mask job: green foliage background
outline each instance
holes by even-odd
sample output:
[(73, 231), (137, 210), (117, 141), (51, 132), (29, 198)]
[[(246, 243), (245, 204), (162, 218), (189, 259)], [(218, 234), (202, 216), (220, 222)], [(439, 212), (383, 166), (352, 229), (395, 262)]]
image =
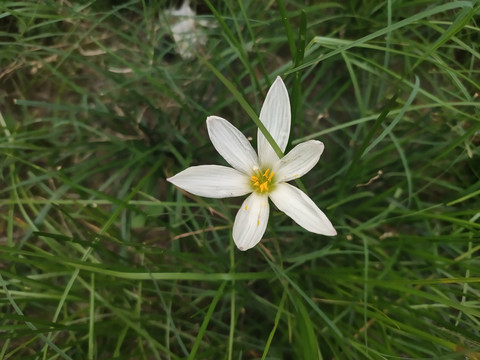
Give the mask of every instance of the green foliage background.
[[(164, 11), (175, 4), (153, 1), (5, 1), (0, 4), (0, 332), (0, 359), (480, 359), (480, 214), (480, 104), (479, 1), (266, 1), (199, 1), (191, 4), (197, 13), (196, 34), (205, 33), (207, 44), (192, 47), (194, 57), (188, 61), (179, 55), (172, 37), (173, 19)], [(318, 165), (302, 179), (309, 194), (333, 222), (339, 235), (331, 239), (306, 232), (274, 208), (261, 245), (247, 252), (236, 251), (231, 238), (232, 223), (241, 199), (214, 200), (192, 196), (168, 184), (164, 179), (192, 165), (224, 162), (209, 142), (205, 124), (207, 115), (223, 116), (253, 139), (256, 133), (255, 117), (272, 82), (280, 74), (290, 93), (293, 121), (290, 147), (308, 139), (319, 139), (327, 146)]]

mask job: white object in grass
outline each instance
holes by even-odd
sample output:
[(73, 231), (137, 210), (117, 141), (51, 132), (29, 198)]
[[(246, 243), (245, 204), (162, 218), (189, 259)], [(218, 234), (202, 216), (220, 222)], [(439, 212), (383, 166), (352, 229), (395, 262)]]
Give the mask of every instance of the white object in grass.
[[(311, 140), (298, 144), (290, 152), (280, 159), (259, 129), (257, 135), (258, 156), (245, 136), (227, 120), (217, 116), (211, 116), (206, 119), (209, 137), (217, 151), (233, 168), (216, 165), (204, 165), (190, 167), (167, 180), (177, 186), (195, 195), (213, 198), (222, 198), (240, 196), (251, 193), (243, 203), (236, 216), (233, 227), (233, 238), (236, 245), (242, 251), (252, 248), (261, 240), (266, 229), (269, 216), (269, 197), (276, 207), (293, 219), (296, 223), (310, 232), (331, 236), (336, 235), (336, 231), (327, 217), (305, 193), (287, 182), (301, 177), (314, 167), (322, 154), (324, 147), (321, 141)], [(278, 76), (268, 92), (259, 117), (283, 153), (289, 138), (291, 120), (290, 103), (286, 88), (281, 78)]]
[(209, 22), (206, 20), (202, 20), (196, 19), (196, 13), (191, 8), (188, 0), (185, 0), (179, 9), (169, 9), (166, 13), (175, 19), (171, 27), (171, 32), (175, 42), (175, 51), (184, 59), (189, 60), (195, 57), (195, 52), (200, 46), (204, 46), (207, 41), (207, 37), (202, 28), (210, 26)]

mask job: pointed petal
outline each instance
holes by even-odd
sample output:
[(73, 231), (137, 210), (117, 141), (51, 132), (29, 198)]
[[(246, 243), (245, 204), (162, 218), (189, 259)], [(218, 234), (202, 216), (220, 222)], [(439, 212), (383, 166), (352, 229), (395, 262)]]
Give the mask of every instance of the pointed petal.
[(242, 133), (228, 121), (222, 118), (215, 116), (211, 116), (207, 118), (207, 127), (210, 139), (218, 152), (232, 167), (248, 175), (252, 175), (252, 169), (255, 169), (259, 168), (257, 155), (250, 143)]
[(310, 140), (299, 144), (293, 148), (290, 152), (281, 159), (274, 168), (275, 176), (276, 181), (285, 182), (299, 178), (312, 169), (318, 161), (324, 149), (324, 146), (322, 142), (314, 140)]
[(239, 196), (244, 195), (252, 191), (250, 184), (249, 177), (237, 170), (228, 167), (216, 165), (203, 165), (190, 167), (172, 177), (166, 179), (168, 181), (181, 188), (195, 195), (212, 198), (222, 198)]
[(236, 216), (233, 228), (233, 238), (235, 243), (239, 250), (244, 251), (254, 247), (262, 238), (268, 222), (269, 214), (269, 208), (268, 197), (264, 195), (260, 195), (254, 192), (244, 201)]
[[(268, 92), (259, 117), (282, 151), (283, 153), (287, 145), (290, 131), (291, 121), (291, 114), (289, 96), (286, 88), (281, 78), (278, 76)], [(258, 129), (258, 154), (261, 165), (268, 166), (273, 165), (278, 158), (273, 149), (263, 135)]]
[(281, 183), (276, 185), (275, 190), (270, 194), (270, 198), (277, 207), (296, 222), (299, 225), (309, 231), (315, 233), (329, 236), (333, 236), (337, 234), (332, 224), (326, 216), (306, 194), (297, 188), (287, 183)]

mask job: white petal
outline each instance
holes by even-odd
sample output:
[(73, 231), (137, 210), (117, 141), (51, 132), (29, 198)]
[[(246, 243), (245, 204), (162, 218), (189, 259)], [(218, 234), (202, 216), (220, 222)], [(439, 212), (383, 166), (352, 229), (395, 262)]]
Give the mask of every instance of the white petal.
[(258, 168), (258, 160), (257, 155), (250, 143), (242, 133), (228, 121), (222, 118), (215, 116), (211, 116), (207, 118), (207, 125), (209, 136), (214, 146), (220, 155), (234, 168), (248, 175), (252, 175), (252, 169)]
[(244, 201), (236, 216), (233, 228), (233, 238), (236, 245), (240, 250), (244, 251), (253, 247), (261, 240), (267, 226), (269, 215), (269, 208), (268, 197), (264, 195), (260, 195), (254, 192)]
[[(290, 131), (291, 121), (291, 114), (289, 96), (286, 88), (281, 78), (278, 77), (269, 90), (259, 116), (260, 119), (274, 139), (283, 153), (287, 145)], [(261, 165), (270, 166), (278, 159), (273, 149), (263, 135), (258, 129), (258, 154)]]
[(276, 181), (284, 182), (299, 178), (311, 170), (317, 163), (324, 149), (324, 146), (322, 142), (314, 140), (310, 140), (299, 144), (280, 160), (274, 168), (275, 176)]
[(297, 188), (287, 183), (281, 183), (276, 185), (275, 190), (270, 194), (270, 198), (277, 207), (295, 221), (299, 225), (309, 231), (315, 233), (329, 236), (333, 236), (337, 234), (332, 224), (326, 216), (307, 195)]
[(228, 167), (216, 165), (203, 165), (190, 167), (172, 177), (166, 180), (177, 186), (195, 195), (212, 198), (222, 198), (239, 196), (244, 195), (252, 191), (249, 177), (242, 173), (234, 169)]

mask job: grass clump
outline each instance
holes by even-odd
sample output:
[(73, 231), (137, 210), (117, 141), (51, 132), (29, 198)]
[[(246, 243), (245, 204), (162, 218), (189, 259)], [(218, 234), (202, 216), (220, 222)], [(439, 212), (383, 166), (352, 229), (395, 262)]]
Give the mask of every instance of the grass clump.
[[(170, 15), (168, 9), (180, 5), (167, 2), (120, 1), (71, 3), (46, 1), (31, 2), (10, 1), (0, 4), (0, 155), (0, 194), (1, 308), (0, 359), (180, 359), (249, 358), (268, 359), (462, 359), (480, 358), (479, 197), (479, 29), (476, 16), (480, 6), (477, 1), (323, 2), (193, 2), (195, 31), (205, 33), (207, 43), (191, 45), (192, 59), (182, 58), (171, 30), (180, 19)], [(164, 179), (194, 164), (223, 163), (207, 137), (205, 117), (214, 114), (228, 119), (250, 137), (256, 135), (253, 110), (257, 115), (269, 86), (278, 74), (282, 76), (291, 95), (293, 120), (290, 148), (310, 138), (323, 141), (326, 149), (318, 165), (302, 180), (309, 194), (334, 223), (339, 235), (332, 239), (307, 233), (275, 209), (261, 245), (243, 254), (233, 247), (231, 230), (239, 199), (217, 200), (194, 197), (167, 184)]]

